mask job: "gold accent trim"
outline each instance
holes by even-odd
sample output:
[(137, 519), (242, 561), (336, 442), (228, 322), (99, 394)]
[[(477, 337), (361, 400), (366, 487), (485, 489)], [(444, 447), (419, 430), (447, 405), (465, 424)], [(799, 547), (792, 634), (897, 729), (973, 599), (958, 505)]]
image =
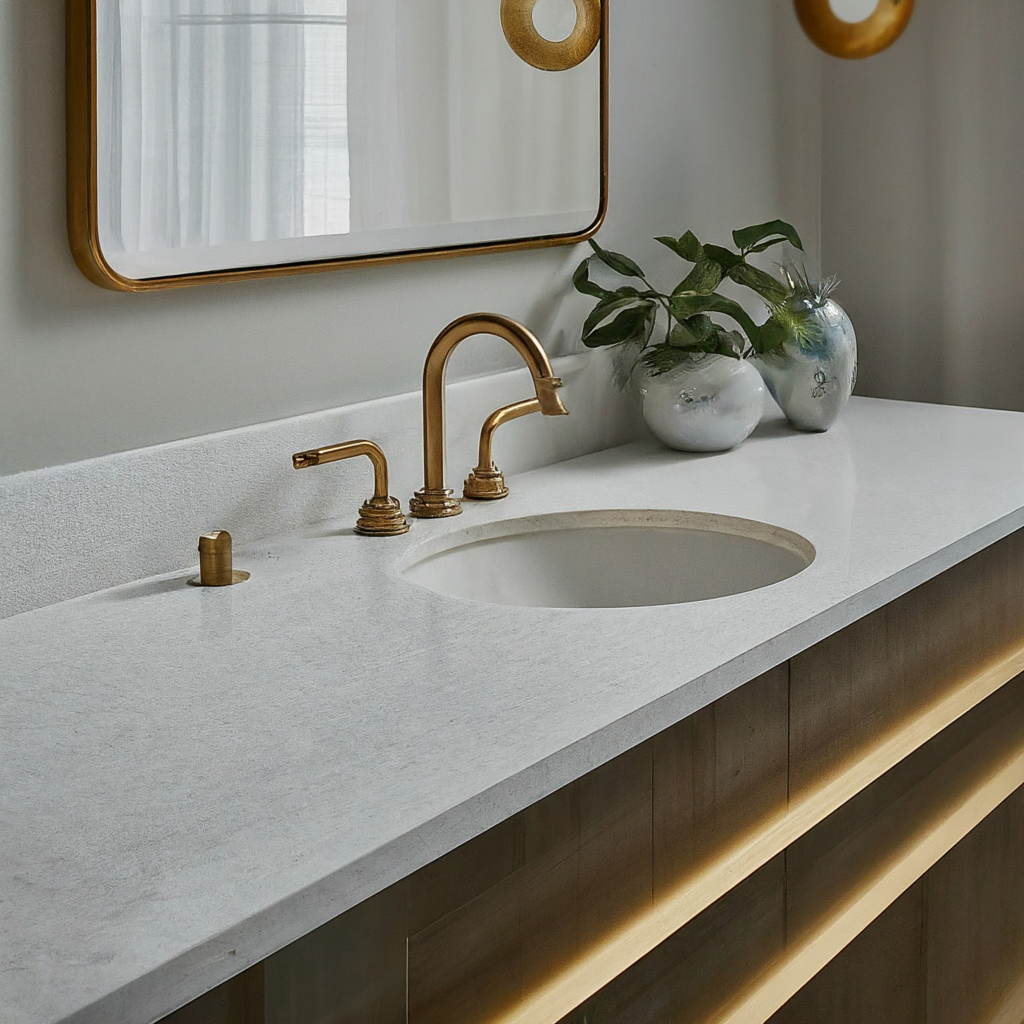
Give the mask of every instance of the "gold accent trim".
[(357, 533), (369, 536), (397, 536), (409, 532), (409, 525), (402, 511), (400, 502), (389, 495), (388, 468), (384, 451), (375, 443), (368, 440), (356, 440), (297, 453), (292, 456), (293, 467), (297, 470), (323, 465), (364, 455), (370, 458), (374, 468), (375, 487), (373, 496), (362, 505), (355, 529)]
[(80, 270), (91, 282), (109, 290), (142, 293), (211, 284), (329, 272), (344, 268), (388, 265), (472, 255), (485, 255), (577, 244), (597, 234), (607, 215), (609, 172), (608, 20), (607, 1), (602, 4), (600, 75), (601, 136), (600, 201), (594, 222), (576, 234), (532, 236), (504, 241), (339, 258), (331, 260), (230, 269), (170, 277), (135, 279), (124, 277), (110, 266), (102, 251), (98, 233), (96, 0), (66, 0), (66, 76), (67, 216), (70, 250)]
[(587, 59), (596, 47), (602, 36), (602, 0), (573, 0), (576, 10), (576, 22), (570, 35), (562, 41), (550, 41), (539, 33), (534, 23), (533, 12), (538, 0), (502, 0), (501, 7), (502, 29), (511, 49), (525, 62), (538, 69), (553, 72), (565, 71), (577, 66)]
[(496, 411), (489, 416), (483, 425), (479, 444), (478, 463), (464, 483), (463, 497), (470, 500), (499, 500), (508, 496), (509, 492), (502, 472), (494, 463), (492, 454), (494, 435), (498, 428), (508, 422), (542, 410), (538, 399), (534, 398), (510, 405)]
[(794, 0), (796, 14), (806, 34), (819, 48), (833, 56), (845, 59), (861, 59), (869, 57), (893, 45), (906, 28), (913, 14), (915, 0), (879, 0), (878, 7), (872, 15), (858, 23), (846, 22), (836, 16), (828, 0)]
[(540, 411), (545, 415), (568, 415), (557, 392), (563, 382), (555, 376), (544, 348), (532, 333), (514, 320), (497, 314), (475, 313), (457, 319), (442, 330), (428, 352), (424, 365), (422, 390), (423, 402), (424, 486), (410, 501), (410, 514), (415, 518), (443, 518), (458, 515), (462, 510), (460, 502), (445, 484), (445, 378), (448, 361), (457, 346), (466, 339), (478, 334), (493, 335), (506, 341), (516, 349), (530, 370)]
[(201, 587), (222, 587), (234, 585), (244, 582), (251, 577), (247, 571), (233, 570), (232, 539), (228, 531), (214, 531), (203, 535), (199, 539), (198, 549), (200, 558), (200, 576), (187, 581), (189, 585)]

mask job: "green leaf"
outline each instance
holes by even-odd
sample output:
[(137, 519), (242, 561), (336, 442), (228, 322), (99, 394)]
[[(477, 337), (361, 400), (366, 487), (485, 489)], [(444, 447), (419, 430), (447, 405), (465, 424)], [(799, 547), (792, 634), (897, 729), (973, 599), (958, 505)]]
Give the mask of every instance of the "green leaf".
[(680, 292), (670, 296), (669, 305), (671, 315), (677, 320), (681, 321), (702, 313), (710, 311), (714, 303), (714, 295), (704, 295), (694, 292)]
[(713, 339), (715, 346), (713, 351), (717, 354), (731, 358), (739, 359), (743, 358), (749, 343), (739, 331), (729, 331), (717, 326)]
[(613, 293), (590, 280), (589, 273), (590, 263), (596, 257), (587, 257), (577, 268), (573, 276), (573, 284), (576, 290), (584, 294), (603, 299)]
[(612, 377), (614, 386), (621, 391), (625, 389), (632, 377), (633, 372), (647, 343), (647, 339), (642, 337), (612, 348)]
[(753, 348), (758, 349), (760, 329), (747, 312), (738, 303), (719, 294), (715, 293), (707, 296), (693, 295), (673, 296), (670, 300), (671, 313), (679, 321), (700, 313), (718, 312), (729, 316), (739, 324), (748, 337)]
[(699, 314), (689, 318), (678, 321), (670, 333), (667, 342), (670, 346), (684, 349), (701, 348), (713, 334), (716, 326), (708, 315)]
[(655, 240), (669, 248), (682, 258), (690, 262), (697, 263), (703, 258), (705, 250), (692, 231), (688, 231), (678, 239), (667, 236), (660, 236)]
[(781, 244), (788, 240), (783, 237), (775, 237), (752, 247), (747, 251), (747, 255), (751, 255), (757, 253), (762, 253), (773, 246)]
[(604, 250), (594, 239), (590, 239), (590, 243), (599, 259), (614, 271), (624, 276), (642, 278), (644, 274), (640, 267), (629, 258), (621, 254)]
[(641, 358), (641, 362), (650, 369), (652, 376), (659, 376), (670, 371), (681, 363), (689, 359), (691, 352), (663, 344), (648, 349)]
[(753, 248), (759, 243), (770, 237), (782, 236), (782, 238), (768, 244), (765, 248), (784, 239), (789, 241), (797, 248), (802, 250), (803, 246), (798, 234), (793, 226), (783, 220), (776, 220), (742, 229), (733, 232), (734, 244), (744, 253), (765, 250)]
[(692, 292), (699, 294), (710, 294), (715, 291), (721, 282), (723, 274), (722, 267), (716, 262), (702, 256), (695, 264), (689, 275), (675, 288), (675, 293)]
[(635, 298), (610, 298), (609, 300), (598, 303), (586, 319), (582, 329), (582, 337), (584, 341), (596, 329), (613, 314), (636, 303)]
[(741, 263), (729, 270), (728, 277), (737, 283), (751, 289), (769, 302), (782, 302), (788, 297), (788, 289), (781, 282), (766, 272), (746, 263)]
[(789, 333), (788, 328), (774, 319), (769, 319), (760, 329), (760, 337), (755, 349), (759, 355), (766, 355), (782, 352)]
[(738, 323), (750, 341), (752, 347), (757, 348), (760, 333), (760, 329), (743, 307), (738, 303), (721, 295), (717, 294), (708, 298), (715, 300), (714, 305), (709, 307), (709, 311), (722, 313), (729, 316)]
[(636, 304), (640, 299), (640, 293), (637, 289), (629, 288), (622, 288), (613, 293), (609, 293), (597, 304), (584, 323), (582, 334), (584, 339), (590, 334), (605, 320), (613, 314), (629, 306)]
[(727, 273), (733, 267), (743, 262), (743, 257), (726, 248), (710, 244), (704, 246), (704, 250), (705, 256), (717, 262), (723, 268), (723, 273)]
[(648, 341), (653, 331), (657, 308), (653, 302), (648, 301), (625, 310), (608, 323), (583, 338), (583, 343), (589, 348), (597, 348), (629, 342)]

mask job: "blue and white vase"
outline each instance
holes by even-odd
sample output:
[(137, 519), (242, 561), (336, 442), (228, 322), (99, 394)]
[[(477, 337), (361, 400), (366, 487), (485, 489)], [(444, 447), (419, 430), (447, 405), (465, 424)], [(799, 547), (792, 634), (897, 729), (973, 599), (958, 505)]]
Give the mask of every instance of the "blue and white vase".
[(754, 357), (753, 361), (762, 374), (769, 391), (792, 425), (799, 430), (826, 432), (838, 419), (855, 387), (857, 378), (857, 342), (852, 322), (843, 309), (831, 298), (820, 302), (805, 301), (815, 327), (802, 342), (792, 337), (785, 342), (781, 353)]

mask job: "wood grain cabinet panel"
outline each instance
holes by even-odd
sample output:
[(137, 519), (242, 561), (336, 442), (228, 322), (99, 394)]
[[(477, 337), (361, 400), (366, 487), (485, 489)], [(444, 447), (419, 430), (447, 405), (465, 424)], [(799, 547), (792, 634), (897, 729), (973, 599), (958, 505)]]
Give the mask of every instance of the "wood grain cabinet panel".
[(788, 794), (788, 664), (783, 664), (660, 734), (654, 740), (654, 884), (655, 896), (676, 885), (718, 852), (771, 816), (785, 811)]
[(259, 965), (207, 993), (164, 1019), (163, 1024), (262, 1024), (264, 988), (263, 965)]
[(472, 1024), (500, 1011), (520, 998), (523, 992), (518, 877), (512, 876), (408, 939), (408, 1024)]
[(522, 944), (522, 972), (524, 992), (529, 992), (576, 959), (580, 951), (582, 939), (579, 893), (580, 865), (580, 804), (578, 786), (568, 786), (523, 813), (525, 862), (520, 873), (519, 901)]
[[(778, 955), (784, 947), (785, 923), (785, 871), (783, 857), (778, 857), (738, 886), (587, 1002), (584, 1010), (592, 1024), (694, 1024), (714, 1019), (714, 1014), (732, 993), (737, 979), (755, 973), (758, 966)], [(581, 1011), (564, 1018), (562, 1024), (581, 1024), (584, 1015)]]
[(925, 1001), (924, 927), (923, 922), (924, 884), (922, 880), (911, 888), (770, 1019), (770, 1024), (927, 1024)]
[(583, 777), (579, 782), (579, 877), (577, 898), (579, 907), (580, 932), (584, 942), (611, 929), (637, 912), (650, 906), (652, 899), (652, 805), (653, 745), (645, 743)]
[(791, 845), (786, 853), (789, 883), (788, 920), (791, 936), (813, 926), (837, 893), (850, 890), (879, 872), (910, 835), (927, 828), (944, 815), (950, 794), (980, 784), (1004, 755), (1010, 757), (1024, 738), (1024, 677), (1019, 677), (913, 753), (817, 827)]
[(925, 904), (928, 980), (928, 1024), (979, 1024), (997, 1019), (1001, 1012), (1014, 1024), (1024, 1022), (1024, 1002), (1017, 993), (1015, 1010), (1006, 998), (1024, 982), (1024, 790), (1019, 790), (933, 868), (926, 879)]
[(1003, 654), (1024, 638), (1024, 530), (1005, 539), (793, 658), (790, 664), (791, 735), (790, 748), (790, 793), (794, 796), (817, 785), (887, 733), (952, 690), (980, 664)]
[(246, 1020), (245, 1024), (378, 1024), (404, 1024), (406, 1017), (406, 948), (405, 891), (401, 883), (386, 890), (280, 951), (264, 962), (265, 1009), (262, 1017)]

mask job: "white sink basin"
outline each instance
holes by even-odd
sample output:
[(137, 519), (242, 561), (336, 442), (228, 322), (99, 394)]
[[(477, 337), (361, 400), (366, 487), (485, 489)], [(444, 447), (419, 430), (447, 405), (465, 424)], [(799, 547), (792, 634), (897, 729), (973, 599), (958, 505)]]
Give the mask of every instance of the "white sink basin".
[(763, 588), (794, 576), (812, 563), (816, 553), (810, 542), (795, 533), (755, 521), (695, 512), (648, 510), (605, 510), (553, 514), (493, 523), (450, 534), (414, 549), (402, 573), (407, 580), (445, 595), (494, 604), (530, 607), (588, 608), (668, 605), (718, 598)]

